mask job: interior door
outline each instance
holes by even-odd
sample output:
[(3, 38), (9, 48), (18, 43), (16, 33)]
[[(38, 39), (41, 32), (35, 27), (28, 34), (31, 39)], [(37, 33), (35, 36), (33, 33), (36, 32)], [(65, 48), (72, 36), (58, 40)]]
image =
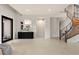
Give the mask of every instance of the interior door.
[(57, 37), (59, 37), (59, 18), (57, 17), (51, 17), (50, 20), (50, 37), (51, 39)]
[(37, 20), (36, 33), (36, 37), (38, 38), (42, 38), (40, 39), (45, 38), (45, 21), (41, 19), (42, 20)]

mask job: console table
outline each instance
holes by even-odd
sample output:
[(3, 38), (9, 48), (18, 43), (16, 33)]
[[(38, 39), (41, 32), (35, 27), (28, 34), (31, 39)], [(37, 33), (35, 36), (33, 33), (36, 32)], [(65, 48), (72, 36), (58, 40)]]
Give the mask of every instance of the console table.
[(33, 38), (34, 34), (33, 32), (18, 32), (18, 39), (33, 39), (34, 37)]

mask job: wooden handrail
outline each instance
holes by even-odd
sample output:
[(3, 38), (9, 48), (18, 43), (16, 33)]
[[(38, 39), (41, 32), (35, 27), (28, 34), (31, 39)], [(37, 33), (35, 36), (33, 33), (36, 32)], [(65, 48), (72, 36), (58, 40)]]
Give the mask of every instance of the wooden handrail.
[(69, 24), (62, 29), (60, 30), (62, 30), (66, 29), (67, 31), (67, 28), (70, 24), (71, 26), (72, 27), (71, 23), (72, 25), (72, 22), (69, 23)]
[[(59, 33), (60, 31), (59, 35), (60, 35), (59, 39), (62, 40), (60, 39), (64, 36), (65, 37), (65, 41), (67, 44), (67, 39), (68, 37), (67, 36), (68, 34), (72, 29), (71, 21), (67, 26), (60, 30)], [(63, 33), (62, 34), (62, 30), (65, 28), (67, 29), (63, 31), (65, 32)], [(67, 27), (69, 26), (71, 26), (68, 30)]]

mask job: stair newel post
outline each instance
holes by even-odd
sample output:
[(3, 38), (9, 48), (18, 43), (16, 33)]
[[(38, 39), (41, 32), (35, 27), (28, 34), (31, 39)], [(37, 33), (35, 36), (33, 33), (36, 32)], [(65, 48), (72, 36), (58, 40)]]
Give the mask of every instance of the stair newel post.
[(61, 41), (61, 30), (62, 32), (61, 27), (61, 21), (59, 21), (59, 38)]
[(72, 13), (74, 13), (73, 17), (75, 17), (75, 9), (76, 11), (75, 7), (76, 8), (74, 3), (74, 12)]
[(61, 30), (59, 30), (59, 38), (61, 41)]
[(65, 41), (67, 44), (67, 31), (65, 31)]

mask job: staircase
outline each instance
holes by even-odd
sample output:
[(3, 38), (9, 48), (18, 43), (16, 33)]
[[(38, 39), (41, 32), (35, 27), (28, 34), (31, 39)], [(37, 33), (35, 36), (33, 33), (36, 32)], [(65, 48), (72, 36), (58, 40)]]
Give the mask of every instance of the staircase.
[[(67, 15), (67, 16), (71, 21), (67, 26), (62, 29), (60, 29), (60, 40), (64, 37), (66, 44), (67, 42), (67, 40), (79, 34), (79, 5), (71, 4), (73, 5), (69, 5), (65, 10), (65, 11)], [(67, 28), (68, 26), (68, 30)], [(64, 29), (65, 28), (67, 29)], [(63, 32), (62, 33), (62, 31), (63, 31)]]

